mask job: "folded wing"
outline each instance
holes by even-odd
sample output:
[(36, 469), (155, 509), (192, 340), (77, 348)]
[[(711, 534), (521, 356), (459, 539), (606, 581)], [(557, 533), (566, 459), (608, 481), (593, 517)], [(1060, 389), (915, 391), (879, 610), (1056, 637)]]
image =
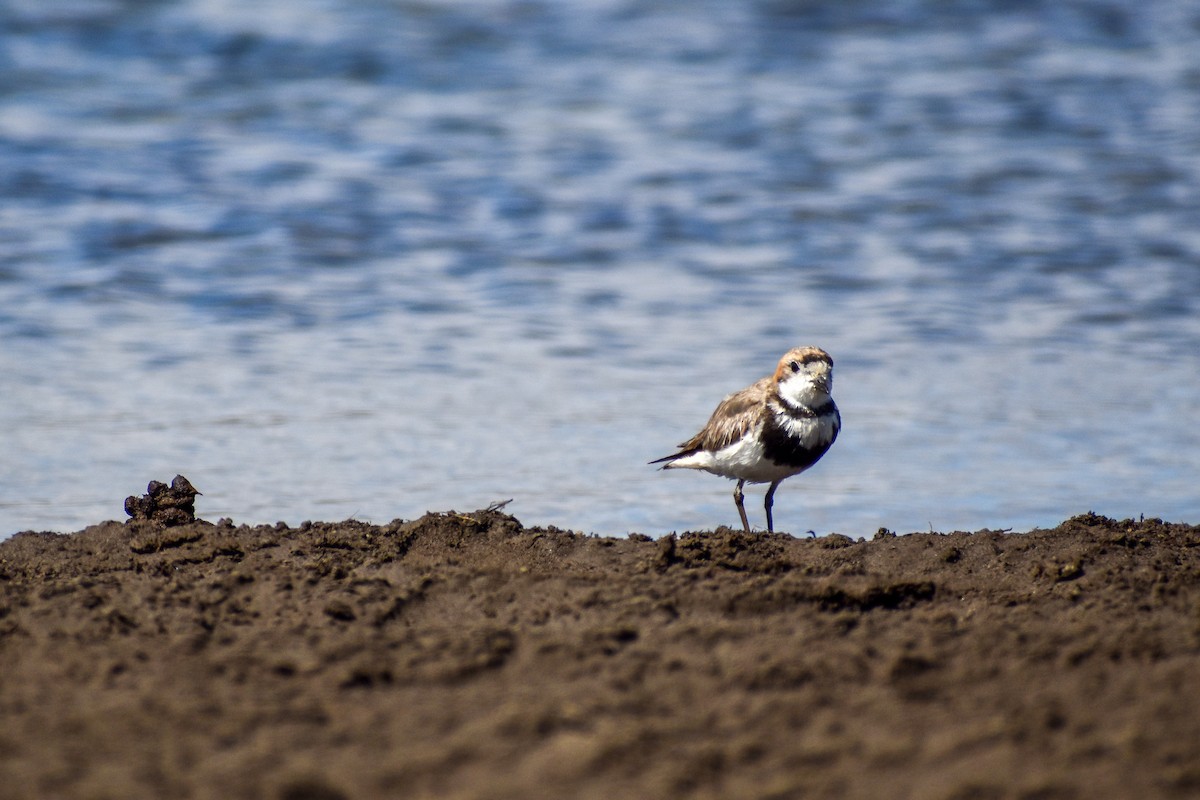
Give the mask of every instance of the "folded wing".
[(728, 396), (719, 404), (702, 430), (690, 439), (679, 445), (679, 452), (649, 463), (668, 462), (702, 450), (714, 452), (722, 449), (742, 438), (755, 422), (760, 412), (771, 382), (770, 378), (764, 378), (753, 385)]

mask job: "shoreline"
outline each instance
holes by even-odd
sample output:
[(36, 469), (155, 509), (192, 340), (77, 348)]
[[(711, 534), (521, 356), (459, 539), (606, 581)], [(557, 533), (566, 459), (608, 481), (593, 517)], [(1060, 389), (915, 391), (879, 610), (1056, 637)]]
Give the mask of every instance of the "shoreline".
[(0, 542), (0, 702), (6, 724), (0, 739), (0, 798), (36, 796), (355, 797), (527, 798), (532, 797), (1059, 797), (1192, 796), (1200, 786), (1200, 699), (1192, 689), (1200, 667), (1200, 526), (1077, 515), (1053, 529), (806, 538), (719, 529), (664, 537), (607, 538), (525, 525), (499, 510), (432, 513), (411, 521), (254, 526), (199, 521), (168, 527), (151, 522), (103, 523), (72, 534), (19, 533)]

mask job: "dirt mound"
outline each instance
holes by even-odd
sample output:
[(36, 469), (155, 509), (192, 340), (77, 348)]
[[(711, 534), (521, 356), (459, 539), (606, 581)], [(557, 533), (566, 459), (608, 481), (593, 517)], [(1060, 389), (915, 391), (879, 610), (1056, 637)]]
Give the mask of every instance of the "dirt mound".
[(0, 797), (427, 798), (798, 797), (993, 798), (1195, 797), (1200, 781), (1200, 528), (1079, 516), (1050, 531), (878, 535), (870, 541), (746, 534), (726, 529), (655, 540), (597, 538), (551, 528), (529, 528), (498, 510), (438, 513), (380, 526), (355, 522), (249, 527), (193, 521), (168, 527), (151, 514), (66, 535), (21, 533), (0, 545)]

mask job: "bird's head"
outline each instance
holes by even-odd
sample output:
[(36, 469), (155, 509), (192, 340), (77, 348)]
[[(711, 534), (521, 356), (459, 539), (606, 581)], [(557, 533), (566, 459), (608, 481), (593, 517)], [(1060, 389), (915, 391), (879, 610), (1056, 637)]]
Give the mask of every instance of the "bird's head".
[(820, 404), (831, 395), (833, 376), (833, 362), (828, 353), (818, 347), (806, 346), (792, 349), (781, 358), (774, 375), (774, 379), (782, 396), (793, 404), (810, 406)]

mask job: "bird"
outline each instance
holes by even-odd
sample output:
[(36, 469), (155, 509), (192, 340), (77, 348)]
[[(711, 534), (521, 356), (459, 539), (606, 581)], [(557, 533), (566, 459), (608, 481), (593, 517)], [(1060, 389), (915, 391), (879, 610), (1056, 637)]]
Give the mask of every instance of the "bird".
[(774, 373), (722, 399), (701, 431), (678, 446), (679, 452), (648, 462), (662, 465), (661, 469), (697, 469), (738, 481), (732, 494), (746, 533), (751, 531), (743, 503), (743, 488), (746, 483), (769, 483), (764, 502), (768, 534), (773, 532), (773, 495), (783, 479), (802, 473), (819, 461), (836, 440), (841, 427), (841, 415), (832, 397), (833, 361), (828, 353), (813, 345), (791, 348), (779, 361)]

